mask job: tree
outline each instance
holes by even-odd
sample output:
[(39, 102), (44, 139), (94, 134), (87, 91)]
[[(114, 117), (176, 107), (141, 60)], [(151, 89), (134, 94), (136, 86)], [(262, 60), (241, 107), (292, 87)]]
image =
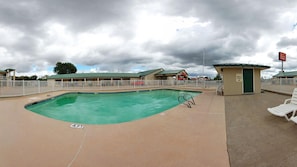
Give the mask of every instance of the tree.
[(32, 75), (34, 76), (29, 77), (29, 80), (37, 80), (38, 78), (38, 76), (36, 75)]
[(214, 80), (222, 80), (222, 79), (219, 73), (217, 73), (216, 78), (215, 76)]
[(77, 68), (71, 63), (64, 62), (66, 63), (57, 62), (55, 67), (54, 68), (54, 72), (58, 74), (68, 74), (75, 73), (77, 72)]
[(16, 80), (37, 80), (38, 76), (37, 75), (33, 75), (31, 76), (22, 76), (16, 77)]

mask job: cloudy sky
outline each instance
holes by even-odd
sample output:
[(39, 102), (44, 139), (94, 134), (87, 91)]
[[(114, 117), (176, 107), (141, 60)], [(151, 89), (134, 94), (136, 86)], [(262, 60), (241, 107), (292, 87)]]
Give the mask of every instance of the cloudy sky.
[(217, 74), (212, 64), (227, 63), (243, 63), (269, 65), (270, 69), (263, 71), (262, 76), (269, 77), (276, 74), (281, 68), (281, 63), (278, 59), (278, 51), (287, 52), (287, 60), (284, 64), (284, 71), (297, 70), (297, 0), (263, 0), (259, 1), (243, 0), (22, 0), (0, 0), (0, 69), (15, 68), (18, 76), (23, 75), (36, 75), (40, 76), (53, 74), (53, 68), (57, 62), (71, 62), (78, 68), (78, 72), (135, 72), (157, 68), (172, 69), (184, 69), (193, 76), (207, 75), (212, 77)]

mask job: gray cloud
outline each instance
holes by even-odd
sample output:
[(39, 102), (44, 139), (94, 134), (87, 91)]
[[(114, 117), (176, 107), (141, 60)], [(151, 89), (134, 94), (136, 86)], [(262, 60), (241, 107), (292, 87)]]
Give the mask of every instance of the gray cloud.
[(291, 46), (297, 46), (297, 38), (293, 38), (283, 37), (283, 39), (282, 37), (278, 43), (277, 42), (277, 47), (280, 48), (285, 48)]
[[(33, 69), (46, 70), (58, 61), (67, 61), (111, 71), (118, 70), (127, 72), (139, 67), (148, 69), (153, 68), (181, 68), (190, 69), (189, 73), (200, 73), (202, 64), (206, 66), (205, 71), (211, 71), (213, 64), (231, 62), (236, 62), (243, 57), (252, 57), (257, 54), (264, 59), (263, 62), (271, 61), (273, 67), (271, 71), (276, 71), (279, 67), (278, 60), (273, 56), (276, 51), (268, 50), (265, 46), (275, 46), (279, 49), (289, 47), (296, 51), (297, 37), (290, 37), (283, 35), (292, 30), (292, 26), (297, 20), (283, 20), (283, 11), (294, 14), (297, 8), (296, 1), (279, 1), (275, 0), (253, 1), (228, 0), (224, 1), (206, 0), (189, 0), (179, 1), (175, 0), (157, 1), (143, 1), (139, 2), (132, 0), (89, 0), (85, 1), (75, 0), (65, 0), (61, 1), (55, 0), (16, 0), (8, 1), (0, 0), (0, 35), (5, 38), (0, 39), (0, 58), (6, 60), (0, 62), (0, 68), (16, 68), (18, 72), (37, 72)], [(151, 14), (171, 18), (182, 18), (185, 26), (172, 25), (168, 31), (172, 29), (176, 30), (173, 36), (165, 42), (161, 40), (149, 39), (139, 42), (133, 41), (140, 35), (147, 35), (137, 33), (138, 23), (141, 14)], [(58, 29), (49, 33), (50, 27), (55, 23), (63, 26), (64, 30)], [(291, 61), (286, 64), (288, 68), (295, 69), (294, 63), (296, 60), (292, 54)], [(186, 18), (191, 18), (196, 20), (195, 24), (187, 26)], [(83, 43), (79, 35), (89, 33), (89, 38)], [(81, 45), (92, 45), (85, 48)], [(158, 34), (159, 39), (164, 35)], [(153, 29), (148, 32), (153, 34)], [(101, 32), (101, 36), (96, 34)]]
[(292, 8), (292, 6), (296, 6), (296, 1), (285, 1), (287, 2), (266, 0), (260, 1), (248, 1), (232, 0), (222, 1), (210, 0), (206, 1), (202, 0), (186, 0), (184, 1), (168, 1), (167, 5), (168, 9), (169, 14), (193, 16), (194, 15), (205, 21), (211, 20), (217, 26), (222, 27), (226, 27), (236, 33), (240, 32), (244, 32), (248, 30), (255, 29), (258, 31), (264, 30), (266, 31), (275, 29), (276, 19), (280, 13), (284, 11), (284, 9)]
[(121, 1), (87, 0), (88, 1), (72, 0), (67, 0), (63, 1), (57, 0), (53, 0), (51, 1), (40, 1), (39, 4), (49, 18), (55, 20), (65, 23), (75, 30), (79, 30), (82, 31), (86, 30), (91, 29), (102, 24), (113, 24), (120, 21), (129, 22), (128, 18), (132, 17), (131, 12), (132, 1), (125, 0)]

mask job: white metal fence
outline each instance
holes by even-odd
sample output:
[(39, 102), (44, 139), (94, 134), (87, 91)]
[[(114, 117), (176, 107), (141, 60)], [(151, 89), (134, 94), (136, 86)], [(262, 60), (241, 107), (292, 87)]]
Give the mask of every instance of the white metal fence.
[(261, 83), (262, 89), (273, 91), (284, 93), (290, 94), (294, 91), (292, 90), (297, 87), (297, 78), (273, 78), (275, 79), (270, 79), (262, 80), (262, 85)]
[(78, 81), (70, 82), (72, 81), (67, 82), (59, 81), (54, 82), (42, 81), (16, 81), (2, 80), (0, 83), (0, 97), (22, 96), (27, 95), (42, 93), (61, 90), (73, 90), (77, 91), (82, 90), (107, 90), (126, 89), (149, 88), (156, 88), (177, 87), (181, 87), (204, 88), (211, 88), (215, 89), (222, 83), (219, 81), (214, 81), (192, 80), (179, 81), (171, 80), (112, 80), (90, 81)]
[[(0, 97), (22, 96), (27, 95), (42, 93), (61, 90), (72, 90), (76, 91), (85, 90), (109, 90), (126, 89), (149, 88), (161, 88), (174, 87), (205, 88), (215, 89), (221, 85), (221, 81), (215, 81), (193, 80), (178, 81), (172, 80), (111, 80), (89, 81), (64, 82), (60, 81), (53, 82), (43, 81), (18, 81), (4, 80), (0, 80)], [(262, 89), (280, 92), (289, 94), (293, 92), (293, 89), (297, 87), (297, 78), (279, 78), (277, 79), (270, 79), (262, 80), (261, 87)]]

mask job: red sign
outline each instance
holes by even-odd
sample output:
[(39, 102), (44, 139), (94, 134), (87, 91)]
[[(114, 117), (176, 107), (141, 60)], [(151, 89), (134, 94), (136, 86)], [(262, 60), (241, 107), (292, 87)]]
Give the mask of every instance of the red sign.
[(279, 53), (279, 60), (284, 61), (286, 61), (286, 53), (280, 52)]

